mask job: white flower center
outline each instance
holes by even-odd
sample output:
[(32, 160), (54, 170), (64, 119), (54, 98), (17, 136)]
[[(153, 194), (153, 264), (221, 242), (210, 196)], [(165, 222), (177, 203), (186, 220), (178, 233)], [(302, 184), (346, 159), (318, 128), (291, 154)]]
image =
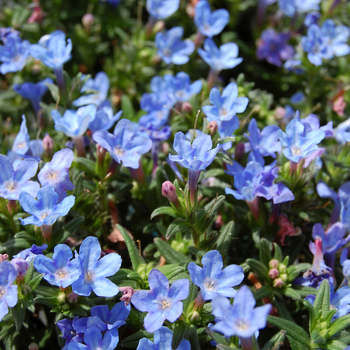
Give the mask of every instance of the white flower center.
[(6, 181), (4, 182), (4, 186), (8, 192), (15, 192), (17, 189), (18, 185), (16, 181), (12, 180), (8, 181)]

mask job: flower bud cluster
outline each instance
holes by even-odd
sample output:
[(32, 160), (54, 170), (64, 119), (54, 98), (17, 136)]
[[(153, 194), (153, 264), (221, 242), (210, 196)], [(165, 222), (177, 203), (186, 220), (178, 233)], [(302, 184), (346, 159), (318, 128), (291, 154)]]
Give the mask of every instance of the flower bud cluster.
[(270, 269), (268, 274), (269, 276), (273, 281), (273, 286), (276, 288), (282, 288), (286, 286), (288, 278), (287, 271), (287, 266), (282, 263), (281, 263), (276, 259), (272, 259), (269, 263), (269, 267)]

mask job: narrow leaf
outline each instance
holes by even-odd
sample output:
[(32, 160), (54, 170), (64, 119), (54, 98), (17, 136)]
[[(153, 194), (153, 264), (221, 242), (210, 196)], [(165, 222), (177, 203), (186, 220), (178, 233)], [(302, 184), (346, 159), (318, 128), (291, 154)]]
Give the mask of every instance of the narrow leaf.
[(270, 339), (270, 341), (266, 344), (262, 350), (279, 350), (282, 345), (283, 345), (285, 337), (286, 337), (286, 332), (282, 330), (279, 332)]
[(158, 208), (153, 211), (150, 218), (151, 220), (155, 217), (159, 215), (167, 215), (171, 216), (175, 218), (177, 217), (177, 215), (175, 211), (172, 207), (167, 206), (163, 206)]
[(190, 262), (193, 260), (186, 255), (173, 249), (168, 243), (159, 238), (154, 238), (154, 242), (159, 252), (163, 255), (167, 262), (171, 264), (182, 263)]
[(337, 319), (331, 323), (329, 330), (329, 337), (331, 337), (336, 334), (348, 327), (350, 326), (350, 314), (348, 314)]

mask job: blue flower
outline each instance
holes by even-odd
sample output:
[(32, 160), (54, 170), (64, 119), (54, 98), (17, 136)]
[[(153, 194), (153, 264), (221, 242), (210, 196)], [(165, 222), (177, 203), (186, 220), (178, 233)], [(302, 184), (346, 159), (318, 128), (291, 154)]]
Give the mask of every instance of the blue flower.
[(96, 115), (96, 110), (97, 110), (95, 105), (91, 104), (80, 108), (76, 111), (72, 110), (66, 110), (63, 116), (56, 110), (51, 110), (51, 115), (54, 121), (56, 130), (64, 132), (68, 136), (73, 138), (78, 136), (82, 136), (87, 130), (89, 125), (94, 119)]
[(198, 53), (205, 62), (210, 66), (212, 70), (218, 72), (224, 69), (230, 69), (235, 67), (243, 61), (243, 58), (237, 58), (238, 54), (238, 45), (234, 43), (227, 43), (223, 45), (218, 49), (213, 40), (211, 39), (206, 39), (204, 43), (204, 50), (200, 48), (198, 49)]
[(336, 26), (333, 20), (329, 19), (322, 24), (321, 31), (326, 38), (331, 49), (334, 55), (338, 57), (346, 55), (350, 53), (350, 47), (347, 43), (349, 39), (350, 33), (349, 27), (344, 25), (340, 25)]
[(44, 96), (48, 89), (48, 88), (46, 84), (47, 83), (53, 84), (53, 80), (50, 78), (45, 78), (45, 79), (35, 84), (35, 83), (26, 82), (21, 85), (17, 84), (14, 85), (14, 91), (20, 95), (24, 98), (30, 100), (30, 101), (35, 112), (37, 114), (40, 109), (40, 103), (43, 96)]
[(113, 159), (118, 163), (123, 162), (124, 167), (130, 167), (134, 169), (139, 169), (139, 162), (141, 155), (148, 152), (152, 146), (152, 141), (148, 138), (138, 135), (137, 131), (131, 121), (122, 118), (117, 124), (113, 135), (104, 130), (97, 131), (93, 135), (94, 141), (107, 150)]
[(189, 291), (189, 280), (185, 279), (176, 280), (169, 289), (169, 280), (159, 271), (154, 269), (149, 273), (148, 282), (149, 280), (150, 291), (146, 291), (144, 290), (136, 292), (131, 298), (131, 302), (140, 312), (148, 312), (144, 320), (145, 329), (149, 332), (153, 333), (161, 327), (166, 319), (173, 323), (181, 316), (183, 309), (183, 303), (180, 301), (187, 298)]
[(27, 262), (31, 262), (36, 256), (43, 253), (43, 251), (47, 249), (49, 245), (45, 244), (41, 245), (43, 246), (38, 246), (34, 244), (33, 244), (31, 248), (28, 248), (13, 256), (13, 258), (21, 258), (27, 261)]
[(224, 9), (220, 9), (213, 12), (211, 12), (209, 3), (205, 0), (202, 0), (197, 3), (195, 7), (195, 14), (194, 19), (195, 23), (201, 34), (202, 34), (210, 38), (218, 34), (220, 34), (229, 21), (229, 15), (228, 11)]
[(191, 262), (188, 266), (189, 273), (194, 284), (200, 287), (203, 300), (211, 300), (218, 295), (220, 295), (231, 298), (235, 296), (237, 292), (232, 287), (240, 284), (244, 278), (243, 269), (237, 265), (229, 265), (223, 271), (223, 261), (220, 253), (216, 250), (212, 250), (204, 255), (201, 261), (204, 268), (200, 267), (193, 262)]
[(105, 277), (113, 276), (119, 269), (121, 265), (121, 257), (116, 253), (111, 253), (100, 259), (101, 253), (101, 249), (98, 238), (89, 236), (82, 243), (79, 250), (79, 256), (77, 253), (77, 258), (79, 262), (81, 273), (79, 279), (73, 283), (72, 287), (74, 292), (79, 295), (85, 296), (89, 296), (92, 290), (97, 296), (104, 297), (111, 297), (117, 295), (119, 290), (117, 286)]
[(17, 276), (16, 270), (12, 264), (7, 261), (3, 261), (5, 262), (0, 263), (0, 322), (4, 316), (8, 313), (8, 307), (13, 307), (17, 304), (18, 298), (17, 285), (11, 285), (15, 280)]
[(277, 33), (272, 29), (268, 27), (261, 35), (261, 37), (258, 42), (257, 55), (260, 60), (266, 59), (270, 63), (280, 67), (282, 66), (282, 60), (287, 60), (293, 57), (295, 52), (292, 46), (286, 43), (290, 37), (290, 33)]
[(183, 72), (179, 72), (175, 76), (169, 75), (165, 75), (164, 79), (166, 80), (169, 93), (171, 94), (175, 101), (184, 102), (189, 101), (193, 94), (197, 95), (201, 91), (202, 87), (202, 81), (198, 80), (191, 84), (189, 75)]
[(0, 154), (0, 166), (1, 170), (0, 175), (0, 197), (11, 200), (18, 200), (20, 195), (21, 191), (27, 192), (35, 197), (40, 187), (40, 185), (36, 182), (28, 180), (36, 174), (38, 167), (38, 162), (33, 159), (25, 159), (19, 162), (15, 169), (14, 168), (9, 158), (6, 156)]
[[(142, 338), (139, 342), (138, 346), (136, 350), (163, 350), (172, 349), (172, 344), (173, 334), (171, 330), (165, 327), (160, 327), (159, 330), (155, 331), (154, 336), (154, 343), (146, 338)], [(191, 346), (189, 340), (183, 339), (175, 350), (190, 350)]]
[(282, 130), (278, 130), (277, 134), (281, 142), (284, 147), (283, 153), (285, 157), (292, 161), (296, 163), (300, 160), (305, 158), (318, 148), (317, 144), (321, 142), (324, 138), (326, 136), (325, 131), (320, 129), (311, 131), (305, 134), (305, 126), (295, 118), (286, 126), (286, 134)]
[(204, 106), (203, 111), (207, 117), (209, 121), (217, 121), (219, 128), (222, 122), (230, 120), (238, 113), (243, 113), (246, 109), (249, 101), (247, 97), (238, 97), (238, 88), (236, 83), (231, 83), (222, 91), (222, 95), (216, 87), (212, 88), (210, 92), (209, 99), (213, 106)]
[(233, 306), (227, 298), (219, 296), (212, 300), (212, 312), (215, 317), (216, 324), (210, 328), (215, 331), (217, 331), (228, 337), (235, 335), (241, 338), (249, 338), (253, 336), (257, 330), (265, 328), (268, 315), (273, 307), (269, 304), (255, 308), (256, 302), (253, 294), (247, 286), (242, 286), (235, 296)]
[(25, 65), (28, 57), (30, 54), (30, 43), (26, 40), (22, 40), (16, 33), (12, 33), (6, 36), (5, 46), (0, 45), (0, 62), (3, 62), (0, 67), (0, 71), (3, 75), (9, 72), (14, 72), (21, 71)]
[(184, 31), (182, 27), (175, 27), (164, 33), (162, 32), (158, 32), (155, 37), (155, 44), (158, 50), (158, 54), (166, 64), (174, 63), (178, 65), (187, 63), (189, 60), (188, 56), (192, 54), (195, 48), (194, 43), (189, 39), (181, 41)]
[(20, 156), (24, 156), (27, 152), (29, 149), (29, 142), (30, 138), (26, 124), (26, 119), (24, 115), (22, 115), (22, 122), (20, 128), (20, 130), (15, 139), (11, 150), (13, 152)]
[(74, 186), (69, 177), (69, 169), (71, 165), (74, 158), (74, 152), (70, 149), (66, 148), (55, 153), (52, 158), (51, 162), (46, 163), (39, 173), (38, 175), (38, 179), (42, 186), (52, 186), (54, 190), (59, 196), (58, 202), (64, 200), (62, 199), (66, 197), (67, 193), (66, 191), (73, 190)]
[(299, 68), (301, 66), (302, 62), (298, 53), (296, 53), (293, 57), (289, 58), (284, 64), (284, 68), (291, 72), (293, 72), (296, 74), (301, 74), (305, 71), (303, 69)]
[(314, 24), (308, 28), (307, 35), (301, 38), (301, 44), (304, 51), (308, 53), (307, 57), (308, 57), (309, 61), (315, 65), (318, 66), (322, 65), (322, 58), (329, 59), (333, 57), (333, 52), (332, 48), (329, 44), (329, 40), (327, 38), (321, 30), (319, 26)]
[(106, 104), (102, 103), (98, 109), (94, 119), (89, 125), (89, 129), (93, 132), (100, 130), (108, 130), (112, 127), (115, 122), (119, 120), (122, 114), (122, 111), (120, 111), (114, 115), (113, 116), (113, 111), (111, 107), (106, 103)]
[(12, 35), (11, 34), (19, 36), (20, 33), (18, 31), (11, 27), (4, 27), (0, 28), (0, 40), (4, 42), (5, 43), (8, 36)]
[(312, 10), (318, 10), (320, 6), (318, 6), (321, 1), (322, 0), (278, 0), (278, 4), (280, 9), (289, 17), (293, 17), (294, 16), (296, 12), (302, 12), (300, 13), (308, 12)]
[[(258, 151), (263, 157), (268, 156), (272, 156), (270, 157), (276, 158), (276, 152), (280, 152), (282, 148), (281, 144), (278, 140), (277, 133), (280, 129), (278, 126), (272, 125), (266, 126), (262, 131), (258, 128), (256, 120), (253, 118), (250, 123), (248, 129), (250, 135), (244, 134), (250, 142), (250, 146), (254, 151)], [(245, 149), (248, 149), (247, 144)]]
[(75, 342), (83, 342), (83, 334), (80, 333), (76, 331), (75, 325), (79, 318), (80, 317), (76, 316), (72, 320), (68, 319), (64, 319), (57, 322), (56, 324), (62, 333), (62, 338), (66, 340), (66, 346), (62, 349), (67, 349), (67, 347), (66, 347), (70, 341)]
[(321, 14), (317, 11), (310, 11), (306, 16), (304, 20), (304, 24), (308, 27), (313, 24), (317, 24), (321, 16)]
[(178, 9), (179, 8), (180, 0), (147, 0), (146, 7), (149, 14), (156, 19), (164, 19), (170, 16), (175, 13)]
[[(223, 139), (227, 137), (232, 137), (234, 133), (239, 127), (239, 120), (237, 116), (234, 116), (231, 120), (223, 121), (222, 120), (221, 125), (219, 128), (219, 134), (221, 139)], [(221, 145), (221, 149), (225, 150), (226, 151), (232, 148), (232, 142), (226, 142), (222, 144)]]
[(77, 260), (72, 260), (73, 256), (71, 248), (66, 245), (62, 244), (58, 244), (54, 249), (54, 253), (51, 259), (43, 255), (39, 255), (35, 258), (34, 262), (34, 266), (39, 273), (44, 274), (43, 278), (52, 285), (60, 287), (65, 288), (69, 286), (80, 277), (80, 272)]
[(91, 90), (96, 90), (96, 93), (90, 93), (87, 95), (82, 96), (73, 102), (73, 105), (79, 107), (85, 105), (91, 104), (99, 105), (106, 100), (108, 94), (109, 86), (109, 79), (106, 73), (102, 72), (96, 73), (95, 79), (90, 78), (86, 81), (84, 85), (80, 91), (82, 93)]
[(79, 343), (75, 341), (69, 342), (67, 350), (111, 350), (115, 349), (116, 345), (114, 341), (113, 337), (110, 332), (107, 331), (103, 337), (100, 330), (96, 326), (88, 329), (84, 335), (83, 339), (85, 344)]
[(66, 44), (66, 37), (65, 33), (60, 30), (56, 30), (50, 34), (45, 35), (40, 39), (38, 44), (31, 45), (30, 52), (33, 57), (41, 61), (45, 65), (50, 68), (54, 69), (61, 68), (63, 64), (71, 59), (71, 54), (72, 46), (71, 39), (67, 40), (68, 44)]
[(19, 219), (23, 225), (33, 224), (37, 226), (48, 225), (53, 225), (53, 223), (57, 221), (58, 218), (67, 215), (69, 211), (73, 206), (76, 198), (72, 195), (65, 198), (59, 203), (57, 203), (59, 196), (54, 190), (54, 188), (50, 186), (45, 186), (38, 190), (37, 195), (37, 200), (27, 192), (21, 192), (19, 199), (21, 205), (24, 211), (33, 215), (23, 219), (19, 218)]
[(345, 145), (347, 141), (348, 143), (350, 140), (350, 118), (345, 121), (339, 124), (334, 130), (334, 137), (336, 140), (340, 145)]
[(348, 259), (347, 258), (348, 251), (345, 247), (345, 249), (343, 249), (340, 260), (340, 262), (343, 268), (342, 272), (343, 272), (344, 277), (348, 282), (349, 284), (350, 278), (350, 260)]

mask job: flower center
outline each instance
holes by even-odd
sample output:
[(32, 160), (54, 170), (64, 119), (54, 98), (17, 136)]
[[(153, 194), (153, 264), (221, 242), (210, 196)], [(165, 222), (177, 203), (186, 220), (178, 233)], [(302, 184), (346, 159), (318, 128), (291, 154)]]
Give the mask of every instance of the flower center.
[(238, 320), (236, 323), (236, 327), (243, 331), (248, 329), (249, 326), (247, 322), (243, 320)]
[(171, 308), (172, 304), (172, 300), (169, 298), (160, 298), (162, 299), (158, 299), (157, 302), (158, 303), (160, 304), (161, 310), (165, 310)]
[(291, 147), (291, 151), (293, 156), (296, 156), (301, 154), (301, 150), (300, 146), (295, 146), (295, 145)]
[(7, 181), (4, 183), (4, 187), (8, 190), (7, 191), (11, 192), (15, 192), (15, 191), (17, 188), (17, 182), (13, 180), (9, 180), (11, 181)]
[(19, 62), (21, 59), (21, 55), (16, 55), (13, 59), (14, 62)]
[(118, 157), (122, 157), (124, 154), (124, 150), (118, 147), (117, 146), (114, 150), (116, 154)]
[(68, 272), (66, 268), (60, 268), (62, 269), (58, 269), (55, 274), (56, 278), (56, 279), (61, 280), (66, 280), (68, 276)]
[(93, 271), (89, 271), (89, 270), (85, 272), (85, 274), (84, 279), (86, 283), (90, 284), (94, 282), (94, 273)]
[(40, 215), (40, 220), (43, 221), (44, 221), (45, 218), (49, 216), (50, 212), (48, 211), (42, 211)]
[(48, 175), (47, 175), (50, 180), (54, 180), (57, 176), (56, 172), (52, 170), (51, 169), (48, 173)]
[(217, 288), (217, 284), (216, 280), (209, 277), (206, 277), (204, 281), (205, 290), (206, 289), (210, 291), (215, 291)]
[(6, 293), (6, 289), (2, 288), (0, 288), (0, 301), (5, 297)]
[(24, 142), (19, 143), (17, 144), (17, 148), (22, 148), (26, 146), (26, 143)]

